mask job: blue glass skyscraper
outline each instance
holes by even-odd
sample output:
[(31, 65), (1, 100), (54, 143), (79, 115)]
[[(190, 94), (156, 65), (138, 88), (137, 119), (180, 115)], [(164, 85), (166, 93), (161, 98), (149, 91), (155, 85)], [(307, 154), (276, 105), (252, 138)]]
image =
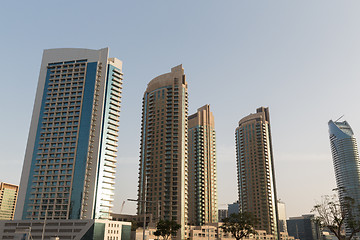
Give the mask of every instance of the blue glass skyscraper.
[(122, 86), (122, 62), (115, 58), (108, 58), (108, 48), (98, 50), (82, 49), (50, 49), (44, 51), (25, 156), (21, 179), (15, 219), (109, 219), (114, 195), (114, 185), (117, 149), (119, 120)]
[(330, 141), (334, 167), (336, 180), (340, 203), (343, 207), (344, 205), (345, 196), (354, 199), (356, 205), (360, 205), (360, 166), (358, 150), (356, 140), (353, 132), (350, 126), (347, 121), (339, 122), (330, 120), (328, 124), (329, 128)]

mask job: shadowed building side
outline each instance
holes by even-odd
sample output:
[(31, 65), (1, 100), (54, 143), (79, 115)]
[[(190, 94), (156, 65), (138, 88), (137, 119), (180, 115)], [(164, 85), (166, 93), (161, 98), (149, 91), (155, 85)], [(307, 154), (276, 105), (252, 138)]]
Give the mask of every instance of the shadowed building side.
[(214, 118), (209, 105), (206, 105), (198, 109), (197, 113), (189, 116), (189, 187), (189, 223), (193, 225), (200, 225), (218, 222), (217, 189), (216, 160), (216, 138), (215, 133)]

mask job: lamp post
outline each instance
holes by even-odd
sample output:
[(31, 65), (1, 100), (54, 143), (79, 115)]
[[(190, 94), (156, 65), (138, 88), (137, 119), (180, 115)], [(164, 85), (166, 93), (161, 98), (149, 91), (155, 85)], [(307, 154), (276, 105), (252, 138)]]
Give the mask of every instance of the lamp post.
[(143, 209), (144, 207), (143, 212), (144, 216), (143, 221), (143, 240), (145, 240), (145, 235), (146, 219), (146, 198), (147, 182), (147, 176), (145, 176), (145, 182), (144, 187), (145, 185), (144, 189), (145, 187), (144, 194), (144, 198), (143, 200), (135, 199), (126, 199), (129, 201), (143, 202)]
[(146, 204), (147, 202), (152, 203), (157, 202), (158, 204), (158, 222), (160, 219), (160, 201), (152, 201), (146, 200), (147, 181), (147, 177), (145, 177), (145, 182), (144, 186), (145, 186), (144, 194), (144, 198), (143, 200), (137, 199), (127, 199), (128, 201), (143, 202), (143, 211), (144, 215), (143, 222), (143, 240), (145, 240), (145, 236), (146, 218)]

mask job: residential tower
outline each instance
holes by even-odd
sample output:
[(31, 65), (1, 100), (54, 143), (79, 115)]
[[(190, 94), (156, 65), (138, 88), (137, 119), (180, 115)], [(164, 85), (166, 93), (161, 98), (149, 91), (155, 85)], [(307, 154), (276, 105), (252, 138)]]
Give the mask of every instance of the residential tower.
[(189, 199), (188, 203), (189, 209), (189, 223), (195, 225), (200, 225), (218, 222), (217, 182), (216, 165), (216, 140), (214, 118), (209, 105), (205, 105), (197, 110), (197, 112), (189, 117), (189, 135), (188, 133), (189, 145), (188, 155), (189, 163)]
[(240, 212), (250, 212), (257, 219), (256, 230), (265, 230), (268, 234), (272, 234), (279, 238), (277, 202), (274, 165), (270, 125), (269, 108), (259, 107), (255, 114), (250, 114), (239, 121), (239, 125), (236, 129), (236, 146), (237, 168), (238, 183), (239, 203)]
[(42, 61), (26, 150), (21, 179), (18, 203), (16, 211), (16, 219), (30, 220), (41, 219), (109, 219), (114, 198), (114, 191), (120, 107), (122, 88), (122, 62), (115, 58), (108, 58), (109, 52), (108, 48), (98, 50), (65, 48), (63, 49), (49, 49), (44, 51)]

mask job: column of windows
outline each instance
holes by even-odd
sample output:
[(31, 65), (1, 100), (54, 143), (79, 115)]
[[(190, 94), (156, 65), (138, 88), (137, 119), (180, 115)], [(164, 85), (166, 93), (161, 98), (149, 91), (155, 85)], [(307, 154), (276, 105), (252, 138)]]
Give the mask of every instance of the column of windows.
[(45, 97), (43, 116), (41, 123), (40, 140), (37, 148), (35, 168), (32, 183), (30, 201), (30, 206), (28, 210), (28, 217), (31, 219), (43, 219), (47, 214), (47, 218), (60, 219), (67, 219), (69, 212), (69, 203), (74, 166), (75, 155), (77, 144), (77, 139), (79, 128), (79, 120), (82, 101), (83, 87), (86, 70), (86, 63), (81, 61), (64, 62), (49, 64), (50, 76), (48, 76), (48, 88), (44, 91)]

